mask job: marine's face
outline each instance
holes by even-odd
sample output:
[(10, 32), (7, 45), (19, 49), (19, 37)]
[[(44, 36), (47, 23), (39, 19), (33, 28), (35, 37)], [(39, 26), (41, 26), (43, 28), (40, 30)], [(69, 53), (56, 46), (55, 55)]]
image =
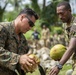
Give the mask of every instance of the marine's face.
[(63, 5), (56, 8), (58, 9), (56, 10), (59, 18), (63, 21), (61, 22), (67, 22), (69, 18), (70, 11), (65, 9), (65, 5), (64, 7)]
[(25, 33), (31, 29), (33, 27), (36, 20), (34, 16), (30, 17), (26, 15), (24, 16), (23, 17), (21, 23), (20, 31), (23, 33)]

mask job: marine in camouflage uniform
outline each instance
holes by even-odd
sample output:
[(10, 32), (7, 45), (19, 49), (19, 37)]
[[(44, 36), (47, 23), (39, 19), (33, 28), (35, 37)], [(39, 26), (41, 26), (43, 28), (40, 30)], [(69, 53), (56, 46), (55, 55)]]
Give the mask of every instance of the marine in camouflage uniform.
[[(27, 42), (22, 32), (18, 34), (16, 33), (15, 24), (18, 23), (16, 22), (20, 20), (21, 16), (24, 16), (23, 12), (26, 11), (28, 14), (28, 11), (31, 11), (32, 13), (32, 10), (28, 8), (27, 8), (25, 9), (24, 9), (22, 13), (20, 13), (22, 14), (18, 16), (15, 20), (16, 21), (8, 22), (1, 22), (0, 25), (0, 75), (17, 75), (18, 72), (20, 75), (25, 75), (24, 70), (20, 67), (22, 67), (20, 63), (20, 61), (23, 55), (24, 55), (25, 59), (23, 59), (23, 61), (27, 58), (25, 56), (29, 49)], [(28, 20), (25, 16), (23, 19), (22, 17), (22, 22), (24, 18), (26, 20), (28, 21), (24, 21), (27, 23), (27, 25), (25, 25), (25, 23), (23, 24), (27, 27), (28, 24), (29, 25)], [(21, 39), (18, 39), (19, 38)], [(27, 62), (28, 64), (28, 61)]]
[(3, 75), (16, 75), (16, 73), (14, 72), (18, 64), (18, 60), (21, 54), (23, 54), (27, 53), (27, 52), (29, 48), (28, 48), (26, 40), (24, 36), (22, 35), (24, 34), (20, 34), (21, 40), (22, 41), (18, 41), (17, 36), (14, 31), (14, 26), (13, 22), (7, 22), (9, 23), (4, 22), (2, 23), (0, 23), (0, 74)]
[(58, 64), (59, 65), (57, 65), (52, 69), (51, 70), (49, 74), (50, 75), (58, 75), (58, 74), (62, 68), (62, 67), (68, 60), (72, 55), (73, 57), (73, 61), (74, 59), (73, 66), (73, 71), (72, 75), (76, 75), (76, 18), (72, 16), (71, 11), (71, 7), (69, 3), (65, 1), (61, 2), (57, 5), (57, 13), (60, 19), (61, 19), (64, 24), (65, 22), (65, 27), (64, 25), (65, 29), (66, 30), (64, 30), (66, 35), (65, 39), (66, 38), (68, 43), (66, 52), (64, 54), (60, 60)]
[[(72, 20), (69, 27), (68, 28), (66, 24), (65, 27), (65, 34), (67, 39), (66, 43), (67, 41), (69, 45), (69, 43), (70, 39), (74, 37), (76, 38), (76, 17), (72, 17)], [(76, 75), (76, 50), (73, 54), (73, 70), (75, 71), (73, 71), (72, 75)]]
[(50, 40), (50, 32), (49, 28), (46, 27), (46, 25), (43, 25), (43, 28), (41, 34), (41, 38), (44, 42), (44, 47), (48, 47)]

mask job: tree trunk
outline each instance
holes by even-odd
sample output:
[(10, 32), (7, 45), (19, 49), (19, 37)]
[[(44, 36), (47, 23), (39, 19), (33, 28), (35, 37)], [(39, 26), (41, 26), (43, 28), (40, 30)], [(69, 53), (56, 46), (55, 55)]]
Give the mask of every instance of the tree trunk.
[(4, 11), (0, 9), (0, 22), (2, 22), (3, 15)]

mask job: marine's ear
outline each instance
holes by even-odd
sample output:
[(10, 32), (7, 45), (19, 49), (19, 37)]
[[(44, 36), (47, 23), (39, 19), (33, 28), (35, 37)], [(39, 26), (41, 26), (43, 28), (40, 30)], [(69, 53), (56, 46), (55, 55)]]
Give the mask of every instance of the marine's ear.
[(24, 18), (26, 17), (26, 14), (21, 14), (20, 17), (21, 22), (23, 19)]

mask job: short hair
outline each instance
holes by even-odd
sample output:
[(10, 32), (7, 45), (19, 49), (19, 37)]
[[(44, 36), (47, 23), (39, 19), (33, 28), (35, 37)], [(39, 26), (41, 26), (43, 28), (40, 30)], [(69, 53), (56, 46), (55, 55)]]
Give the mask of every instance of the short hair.
[(24, 8), (23, 11), (22, 9), (18, 15), (25, 14), (29, 15), (30, 16), (34, 16), (36, 20), (39, 18), (36, 12), (30, 8)]
[(70, 9), (71, 11), (71, 7), (69, 3), (70, 2), (64, 1), (59, 3), (58, 3), (57, 7), (64, 5), (66, 10)]

